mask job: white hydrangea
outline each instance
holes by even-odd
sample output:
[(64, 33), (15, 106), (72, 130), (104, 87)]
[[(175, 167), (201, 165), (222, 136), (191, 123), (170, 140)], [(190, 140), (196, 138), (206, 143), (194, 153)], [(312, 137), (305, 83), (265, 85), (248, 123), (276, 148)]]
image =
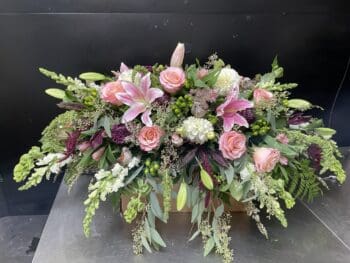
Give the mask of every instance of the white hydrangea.
[(202, 118), (198, 118), (191, 116), (186, 119), (183, 123), (181, 127), (181, 135), (186, 138), (190, 140), (190, 141), (198, 144), (202, 144), (208, 140), (208, 134), (213, 133), (214, 129), (212, 123), (207, 120)]
[(229, 68), (222, 68), (220, 72), (217, 79), (215, 85), (214, 83), (214, 88), (218, 91), (219, 95), (226, 96), (230, 91), (233, 87), (238, 86), (241, 79), (241, 78), (237, 72), (233, 69)]

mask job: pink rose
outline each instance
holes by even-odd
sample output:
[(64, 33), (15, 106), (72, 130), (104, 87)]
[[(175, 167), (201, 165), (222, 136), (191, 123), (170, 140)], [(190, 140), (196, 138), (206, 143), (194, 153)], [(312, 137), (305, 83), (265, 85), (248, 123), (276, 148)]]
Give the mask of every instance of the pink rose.
[(253, 155), (253, 157), (256, 169), (258, 173), (263, 173), (272, 171), (277, 163), (280, 161), (280, 157), (281, 157), (280, 153), (277, 149), (261, 147), (262, 148), (255, 148)]
[(279, 133), (276, 137), (276, 138), (280, 143), (284, 144), (288, 144), (289, 142), (289, 140), (286, 134), (282, 133)]
[(242, 134), (238, 132), (234, 131), (228, 131), (230, 132), (225, 132), (220, 136), (219, 143), (219, 148), (222, 153), (224, 158), (232, 160), (240, 158), (246, 151), (246, 137)]
[(119, 93), (125, 92), (123, 86), (122, 86), (120, 81), (116, 81), (112, 82), (109, 82), (104, 85), (101, 89), (101, 93), (100, 95), (102, 100), (103, 100), (106, 102), (116, 105), (121, 106), (123, 103), (119, 101), (116, 97), (116, 94)]
[(163, 70), (160, 74), (159, 80), (165, 91), (171, 94), (173, 94), (180, 90), (185, 82), (185, 73), (182, 68), (174, 67), (168, 67), (167, 69)]
[(256, 88), (253, 93), (254, 101), (257, 105), (258, 104), (261, 102), (268, 102), (272, 100), (273, 96), (273, 94), (265, 89), (260, 88)]
[(149, 126), (151, 127), (146, 126), (141, 129), (139, 134), (138, 136), (138, 140), (140, 144), (141, 149), (145, 151), (150, 151), (153, 149), (158, 147), (160, 143), (160, 140), (164, 133), (159, 126), (153, 125), (155, 126)]

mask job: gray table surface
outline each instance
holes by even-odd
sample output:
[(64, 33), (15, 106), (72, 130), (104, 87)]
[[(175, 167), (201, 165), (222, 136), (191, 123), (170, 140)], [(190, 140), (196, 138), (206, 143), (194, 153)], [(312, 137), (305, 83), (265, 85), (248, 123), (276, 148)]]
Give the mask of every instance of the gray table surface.
[[(123, 222), (112, 210), (108, 202), (102, 204), (97, 213), (92, 226), (92, 236), (87, 239), (83, 236), (82, 223), (84, 212), (83, 200), (86, 198), (89, 179), (83, 176), (68, 195), (66, 185), (61, 186), (47, 221), (32, 263), (92, 263), (99, 262), (103, 263), (134, 262), (140, 263), (147, 262), (221, 262), (220, 257), (212, 254), (203, 259), (202, 244), (200, 238), (188, 244), (187, 240), (191, 226), (189, 214), (183, 213), (171, 214), (169, 224), (159, 223), (158, 228), (167, 243), (167, 247), (159, 252), (150, 253), (145, 252), (143, 256), (135, 256), (132, 252), (132, 242), (129, 225)], [(235, 252), (235, 262), (243, 263), (292, 262), (323, 263), (350, 262), (350, 179), (341, 187), (335, 185), (331, 187), (338, 191), (325, 192), (323, 196), (310, 205), (299, 201), (293, 210), (286, 213), (290, 225), (286, 230), (275, 221), (265, 220), (270, 236), (270, 240), (265, 240), (258, 232), (253, 221), (243, 213), (233, 213), (231, 234), (232, 239), (232, 247)], [(350, 171), (350, 155), (348, 149), (344, 149), (345, 157), (343, 161), (347, 171)]]

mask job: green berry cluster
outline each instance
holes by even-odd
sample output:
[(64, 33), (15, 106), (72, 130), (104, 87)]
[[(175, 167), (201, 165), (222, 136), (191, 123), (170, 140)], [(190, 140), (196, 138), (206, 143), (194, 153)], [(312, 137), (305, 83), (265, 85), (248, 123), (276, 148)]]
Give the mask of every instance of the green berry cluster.
[(214, 125), (218, 122), (218, 117), (212, 114), (208, 114), (206, 118), (208, 118), (206, 119)]
[(251, 125), (252, 133), (253, 136), (264, 135), (268, 133), (270, 129), (270, 125), (269, 124), (266, 120), (262, 119), (259, 119)]
[(157, 175), (160, 168), (160, 166), (159, 162), (155, 161), (152, 161), (149, 157), (147, 160), (146, 158), (145, 164), (146, 168), (144, 169), (144, 173), (148, 175), (156, 176)]
[(96, 98), (98, 94), (97, 95), (97, 90), (92, 88), (93, 89), (88, 89), (88, 91), (86, 95), (83, 99), (83, 103), (87, 106), (93, 106), (95, 104)]
[(123, 215), (126, 222), (130, 224), (137, 216), (137, 214), (143, 211), (145, 207), (145, 204), (141, 201), (140, 196), (136, 197), (132, 197), (130, 201), (128, 202), (127, 209), (125, 210)]
[(187, 114), (190, 110), (193, 104), (193, 99), (191, 95), (187, 94), (183, 96), (179, 96), (176, 101), (172, 106), (172, 110), (177, 117), (181, 117), (183, 115)]

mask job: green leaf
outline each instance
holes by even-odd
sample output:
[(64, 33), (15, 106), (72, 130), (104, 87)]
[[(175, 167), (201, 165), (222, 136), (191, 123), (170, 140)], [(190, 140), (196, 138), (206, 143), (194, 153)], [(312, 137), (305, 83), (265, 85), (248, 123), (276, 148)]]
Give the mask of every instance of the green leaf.
[(211, 252), (215, 245), (215, 242), (213, 237), (212, 237), (208, 239), (205, 245), (204, 250), (204, 256), (206, 256)]
[(150, 229), (151, 231), (151, 236), (154, 241), (159, 245), (163, 247), (166, 247), (166, 244), (165, 243), (159, 234), (156, 229), (152, 228)]
[(54, 97), (58, 99), (64, 99), (66, 95), (64, 90), (53, 88), (48, 88), (50, 89), (46, 89), (45, 92), (48, 95)]
[(152, 251), (147, 240), (144, 236), (141, 236), (141, 240), (142, 244), (146, 249), (149, 253), (152, 253)]
[(105, 130), (105, 131), (110, 138), (112, 137), (111, 132), (110, 121), (109, 117), (105, 116), (103, 120), (103, 124), (102, 124)]
[(224, 170), (224, 171), (227, 181), (228, 184), (232, 184), (231, 183), (234, 177), (234, 169), (232, 165), (230, 163), (228, 167), (228, 168)]
[(230, 191), (231, 195), (235, 200), (240, 201), (243, 196), (243, 188), (242, 184), (237, 181), (233, 181), (232, 185), (231, 183)]
[(179, 211), (183, 209), (186, 203), (187, 195), (187, 186), (185, 182), (183, 181), (180, 186), (177, 197), (177, 210)]
[(106, 78), (106, 76), (102, 74), (94, 72), (85, 72), (87, 73), (83, 73), (79, 75), (79, 78), (87, 81), (96, 81), (105, 80)]
[(264, 140), (267, 145), (271, 147), (279, 150), (284, 156), (292, 158), (299, 154), (298, 153), (291, 149), (288, 145), (279, 143), (277, 140), (272, 137), (267, 135), (268, 136), (265, 136)]
[(188, 241), (189, 242), (193, 241), (200, 233), (200, 230), (197, 230), (190, 238)]
[(223, 214), (224, 210), (224, 206), (222, 203), (220, 206), (216, 208), (215, 213), (215, 217), (219, 217)]
[(212, 179), (208, 173), (202, 168), (201, 169), (200, 174), (201, 180), (203, 184), (208, 190), (212, 190), (213, 188), (213, 183)]
[(301, 99), (292, 99), (288, 100), (287, 106), (290, 108), (301, 110), (306, 110), (311, 108), (312, 106), (313, 105), (309, 102), (305, 100)]
[(127, 180), (125, 183), (125, 186), (131, 183), (140, 173), (143, 169), (143, 165), (139, 167), (138, 167)]
[(318, 127), (320, 128), (315, 128), (315, 132), (319, 135), (326, 139), (330, 139), (336, 132), (336, 130), (330, 128), (322, 127)]
[(154, 215), (163, 221), (163, 214), (161, 209), (159, 203), (158, 199), (155, 193), (156, 192), (151, 192), (150, 195), (151, 209)]

